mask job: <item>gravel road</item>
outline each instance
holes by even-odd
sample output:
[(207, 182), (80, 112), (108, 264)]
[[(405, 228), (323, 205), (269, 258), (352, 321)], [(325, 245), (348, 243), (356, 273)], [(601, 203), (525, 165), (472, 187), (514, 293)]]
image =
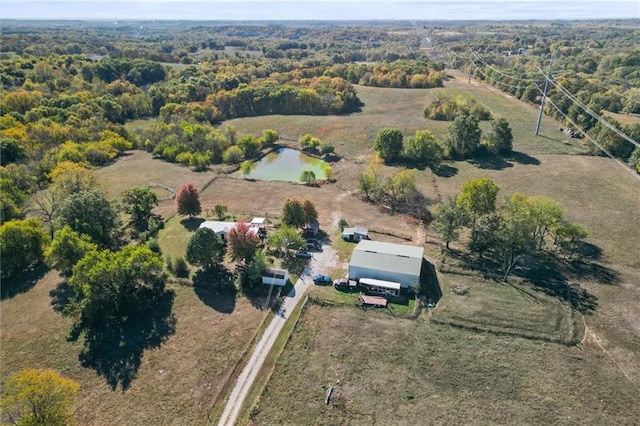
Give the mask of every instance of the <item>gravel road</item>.
[(255, 348), (247, 364), (239, 376), (237, 382), (230, 395), (218, 425), (223, 426), (234, 426), (243, 403), (257, 375), (282, 328), (297, 304), (301, 301), (308, 289), (314, 285), (311, 277), (315, 274), (323, 274), (335, 267), (338, 261), (338, 257), (333, 247), (323, 244), (323, 251), (315, 252), (303, 274), (290, 292), (285, 297), (280, 309), (267, 328)]

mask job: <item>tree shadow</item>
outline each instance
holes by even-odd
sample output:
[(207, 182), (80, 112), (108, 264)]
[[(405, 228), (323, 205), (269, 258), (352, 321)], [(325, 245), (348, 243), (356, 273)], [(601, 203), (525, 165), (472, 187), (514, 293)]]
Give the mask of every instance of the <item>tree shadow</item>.
[(235, 310), (237, 289), (234, 283), (234, 275), (228, 270), (222, 266), (207, 270), (200, 270), (196, 272), (193, 278), (194, 291), (201, 301), (218, 312), (229, 314)]
[(193, 232), (197, 230), (199, 228), (200, 224), (206, 221), (202, 218), (196, 217), (192, 217), (194, 218), (185, 218), (180, 221), (181, 224), (189, 231)]
[(13, 277), (6, 279), (2, 279), (2, 284), (0, 287), (0, 300), (3, 300), (11, 298), (17, 295), (28, 291), (35, 286), (40, 279), (42, 279), (49, 269), (45, 263), (41, 262)]
[(164, 290), (159, 294), (153, 294), (150, 288), (148, 297), (139, 299), (148, 301), (133, 314), (123, 319), (110, 318), (89, 326), (85, 324), (80, 324), (73, 329), (69, 340), (76, 341), (80, 335), (84, 335), (84, 348), (78, 357), (83, 367), (95, 370), (98, 375), (103, 376), (112, 389), (116, 390), (119, 385), (124, 393), (136, 376), (141, 363), (143, 353), (145, 349), (158, 348), (175, 332), (176, 320), (172, 312), (173, 303), (175, 295), (173, 291)]
[(577, 247), (575, 251), (581, 258), (595, 260), (600, 260), (603, 253), (601, 248), (593, 244), (586, 242), (580, 242)]
[(52, 299), (51, 304), (53, 308), (56, 312), (62, 312), (69, 302), (75, 295), (75, 292), (72, 286), (67, 282), (69, 281), (65, 280), (60, 283), (53, 289), (49, 293)]
[(432, 169), (433, 173), (439, 177), (448, 178), (448, 177), (452, 177), (456, 175), (458, 171), (458, 168), (448, 164), (441, 163), (437, 165), (432, 167)]
[(293, 256), (286, 256), (282, 261), (282, 267), (287, 270), (293, 275), (302, 276), (309, 263), (314, 261), (313, 257), (309, 259), (304, 258), (300, 258)]
[(539, 165), (542, 163), (536, 158), (528, 155), (528, 154), (516, 151), (513, 151), (508, 154), (504, 156), (505, 159), (519, 164), (526, 165)]
[[(587, 269), (579, 270), (572, 266), (571, 262), (561, 258), (552, 253), (540, 253), (528, 268), (517, 271), (513, 274), (526, 279), (547, 295), (567, 301), (574, 309), (583, 314), (590, 315), (594, 312), (598, 305), (596, 296), (590, 293), (578, 284), (572, 281), (572, 279), (586, 279), (595, 278), (594, 272)], [(613, 271), (610, 271), (613, 277)]]
[(498, 170), (502, 170), (508, 168), (513, 167), (512, 163), (506, 161), (503, 157), (497, 156), (482, 156), (468, 159), (467, 162), (481, 169)]

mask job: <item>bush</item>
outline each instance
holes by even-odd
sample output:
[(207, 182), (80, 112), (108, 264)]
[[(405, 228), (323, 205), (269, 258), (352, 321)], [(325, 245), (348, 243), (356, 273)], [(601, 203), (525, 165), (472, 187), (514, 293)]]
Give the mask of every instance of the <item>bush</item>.
[(189, 275), (189, 269), (188, 265), (186, 261), (183, 257), (177, 257), (173, 262), (172, 267), (170, 270), (176, 278), (187, 278)]
[(161, 254), (161, 248), (157, 239), (158, 238), (151, 238), (146, 244), (147, 247), (152, 251), (158, 254)]

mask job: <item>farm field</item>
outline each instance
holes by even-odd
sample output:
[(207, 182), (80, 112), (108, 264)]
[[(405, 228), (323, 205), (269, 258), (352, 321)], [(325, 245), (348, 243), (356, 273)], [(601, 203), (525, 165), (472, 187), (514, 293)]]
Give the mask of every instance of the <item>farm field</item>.
[[(636, 389), (597, 347), (587, 344), (577, 347), (485, 333), (479, 333), (423, 320), (414, 321), (395, 318), (372, 310), (366, 312), (353, 308), (325, 308), (308, 304), (259, 401), (253, 411), (253, 424), (392, 424), (396, 425), (429, 424), (633, 424), (640, 414)], [(331, 406), (325, 404), (326, 388), (329, 384), (334, 386)]]
[[(349, 308), (321, 308), (309, 304), (254, 412), (258, 424), (308, 424), (323, 419), (332, 424), (414, 424), (417, 418), (428, 423), (497, 423), (632, 424), (640, 415), (636, 402), (640, 395), (640, 319), (636, 308), (640, 305), (639, 227), (630, 225), (640, 223), (640, 188), (637, 181), (607, 158), (582, 156), (584, 141), (564, 141), (559, 124), (545, 116), (541, 137), (532, 136), (537, 110), (478, 82), (468, 85), (463, 77), (456, 75), (446, 84), (445, 93), (471, 92), (494, 113), (508, 119), (514, 131), (514, 156), (490, 161), (446, 161), (447, 174), (437, 174), (428, 169), (418, 171), (418, 184), (432, 202), (457, 193), (465, 180), (488, 175), (501, 187), (500, 197), (517, 191), (554, 198), (566, 209), (569, 218), (582, 224), (590, 233), (588, 241), (603, 251), (597, 261), (609, 282), (596, 274), (570, 278), (596, 299), (595, 310), (569, 315), (567, 304), (527, 288), (545, 303), (537, 305), (516, 289), (466, 277), (472, 304), (454, 298), (448, 290), (462, 277), (444, 273), (443, 300), (433, 313), (434, 319), (487, 330), (483, 333), (430, 322), (427, 314), (415, 321)], [(82, 385), (77, 416), (78, 424), (202, 424), (228, 376), (252, 340), (266, 314), (245, 298), (230, 295), (197, 294), (191, 287), (174, 286), (176, 330), (160, 348), (145, 351), (137, 375), (127, 392), (113, 391), (101, 377), (78, 361), (82, 343), (66, 342), (71, 323), (53, 309), (51, 292), (62, 282), (55, 272), (48, 272), (30, 291), (2, 301), (2, 376), (32, 365), (57, 369)], [(126, 187), (153, 184), (163, 200), (155, 211), (171, 221), (159, 239), (165, 254), (180, 255), (185, 242), (170, 190), (192, 181), (200, 188), (203, 211), (221, 203), (239, 218), (276, 217), (285, 198), (295, 196), (312, 199), (318, 208), (321, 227), (328, 230), (344, 217), (349, 223), (410, 240), (407, 244), (425, 245), (425, 233), (417, 223), (362, 201), (356, 193), (356, 175), (366, 168), (375, 134), (383, 127), (401, 127), (407, 136), (425, 127), (442, 137), (449, 123), (423, 120), (421, 111), (433, 92), (420, 89), (385, 89), (357, 86), (358, 93), (365, 105), (362, 112), (343, 116), (270, 116), (231, 120), (241, 133), (258, 133), (265, 128), (274, 128), (292, 147), (300, 134), (309, 133), (333, 144), (343, 159), (332, 164), (336, 183), (310, 187), (282, 182), (263, 182), (227, 177), (218, 169), (201, 173), (156, 159), (146, 152), (133, 151), (95, 173), (111, 196), (118, 197)], [(325, 407), (323, 386), (339, 380), (334, 407)], [(535, 340), (490, 333), (492, 327), (503, 327), (513, 317), (512, 334), (532, 335)], [(582, 342), (573, 348), (543, 340), (564, 341), (577, 332)], [(436, 236), (427, 230), (427, 251), (437, 256)], [(341, 258), (350, 248), (341, 246)], [(499, 305), (504, 312), (492, 312)]]

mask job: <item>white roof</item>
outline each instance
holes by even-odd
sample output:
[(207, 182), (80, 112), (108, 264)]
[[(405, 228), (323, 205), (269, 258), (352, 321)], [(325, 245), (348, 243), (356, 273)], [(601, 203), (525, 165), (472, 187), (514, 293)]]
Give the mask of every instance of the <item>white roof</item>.
[(381, 280), (369, 278), (362, 278), (358, 281), (363, 285), (368, 285), (373, 286), (390, 289), (399, 290), (401, 287), (401, 283)]
[(262, 225), (265, 223), (266, 219), (267, 218), (259, 217), (254, 217), (250, 222), (251, 225)]
[(355, 248), (350, 259), (350, 266), (365, 268), (373, 270), (383, 270), (389, 272), (419, 276), (422, 264), (424, 249), (423, 247), (411, 246), (368, 240), (361, 240)]
[(356, 226), (348, 228), (344, 228), (343, 232), (343, 236), (345, 234), (354, 234), (367, 235), (368, 233), (368, 229), (360, 226)]
[(199, 228), (208, 228), (212, 230), (217, 234), (222, 232), (227, 233), (238, 224), (235, 222), (213, 221), (205, 221), (200, 224)]

